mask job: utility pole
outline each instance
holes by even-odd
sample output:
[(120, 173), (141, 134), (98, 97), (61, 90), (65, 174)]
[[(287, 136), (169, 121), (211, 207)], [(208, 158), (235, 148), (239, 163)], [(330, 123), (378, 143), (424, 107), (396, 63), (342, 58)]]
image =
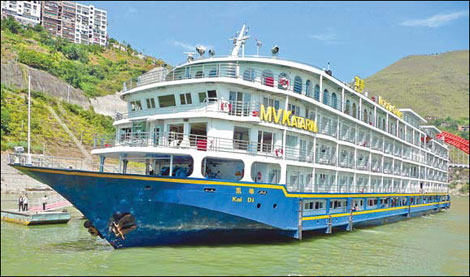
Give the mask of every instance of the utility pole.
[(28, 74), (28, 147), (27, 164), (31, 165), (31, 132), (30, 128), (31, 114), (31, 96), (30, 92), (31, 88), (31, 76), (32, 75)]

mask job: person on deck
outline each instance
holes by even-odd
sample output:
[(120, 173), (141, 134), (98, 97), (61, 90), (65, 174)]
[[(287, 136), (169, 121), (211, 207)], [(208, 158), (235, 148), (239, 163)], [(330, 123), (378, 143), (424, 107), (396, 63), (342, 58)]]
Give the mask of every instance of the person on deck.
[(23, 209), (23, 195), (21, 194), (18, 201), (18, 211), (22, 211)]
[(45, 194), (42, 200), (43, 211), (47, 210), (46, 209), (47, 200), (47, 196)]
[(26, 193), (23, 201), (23, 211), (28, 211), (28, 207), (29, 201), (27, 194)]

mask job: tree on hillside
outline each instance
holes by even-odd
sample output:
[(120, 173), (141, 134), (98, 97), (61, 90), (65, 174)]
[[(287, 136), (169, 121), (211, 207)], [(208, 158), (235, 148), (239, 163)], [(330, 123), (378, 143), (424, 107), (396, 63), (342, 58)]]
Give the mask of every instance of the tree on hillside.
[(8, 18), (2, 20), (1, 23), (1, 29), (3, 30), (7, 29), (11, 32), (15, 34), (17, 34), (23, 30), (22, 26), (11, 16), (6, 17)]
[(44, 27), (43, 29), (42, 25), (38, 24), (36, 24), (32, 29), (37, 32), (41, 32), (44, 31)]

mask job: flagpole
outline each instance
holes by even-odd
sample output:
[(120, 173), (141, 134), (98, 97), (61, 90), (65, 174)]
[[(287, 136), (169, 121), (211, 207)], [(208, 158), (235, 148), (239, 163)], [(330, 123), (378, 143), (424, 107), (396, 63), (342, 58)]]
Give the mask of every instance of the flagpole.
[(31, 132), (30, 128), (31, 114), (31, 92), (30, 94), (31, 86), (31, 77), (28, 73), (28, 147), (27, 164), (31, 164)]

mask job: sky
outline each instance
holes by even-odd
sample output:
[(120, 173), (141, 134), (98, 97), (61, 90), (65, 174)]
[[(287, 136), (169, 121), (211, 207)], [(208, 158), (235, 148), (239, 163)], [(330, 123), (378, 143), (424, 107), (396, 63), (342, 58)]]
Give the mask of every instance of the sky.
[(277, 2), (177, 2), (115, 1), (105, 2), (95, 1), (78, 1), (108, 11), (108, 36), (129, 43), (132, 47), (144, 53), (161, 59), (173, 66), (185, 61), (187, 51), (195, 52), (195, 45), (204, 45), (215, 50), (217, 56), (230, 54), (233, 44), (229, 39), (239, 31), (244, 23), (248, 26), (251, 37), (247, 42), (245, 55), (256, 55), (256, 38), (262, 42), (260, 56), (271, 56), (270, 49), (275, 45), (280, 46), (279, 58), (303, 62), (325, 69), (329, 61), (333, 75), (346, 82), (351, 81), (355, 75), (365, 78), (377, 72), (402, 58), (410, 55), (440, 53), (455, 50), (469, 49), (469, 2), (444, 1), (440, 2), (294, 2), (287, 1)]

